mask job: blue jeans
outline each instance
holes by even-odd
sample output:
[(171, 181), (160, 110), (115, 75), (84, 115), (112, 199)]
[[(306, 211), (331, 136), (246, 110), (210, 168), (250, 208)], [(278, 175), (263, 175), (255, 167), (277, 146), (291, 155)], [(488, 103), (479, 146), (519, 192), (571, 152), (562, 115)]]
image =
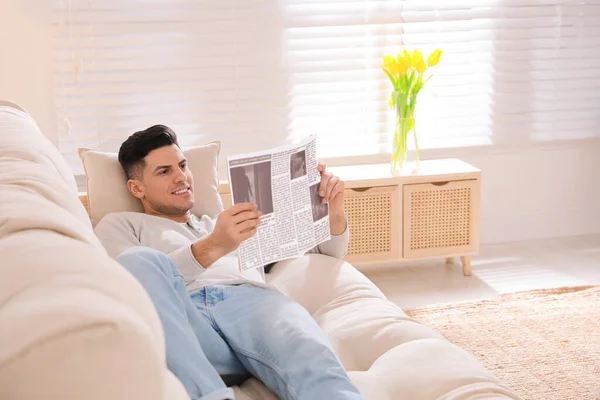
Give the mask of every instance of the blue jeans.
[(297, 303), (277, 291), (247, 284), (232, 286), (211, 286), (188, 294), (182, 277), (173, 261), (165, 254), (149, 248), (139, 247), (127, 250), (117, 259), (144, 287), (149, 294), (161, 320), (165, 334), (167, 366), (183, 384), (192, 400), (218, 400), (234, 398), (232, 389), (226, 386), (239, 383), (251, 375), (259, 379), (282, 399), (361, 399), (361, 395), (353, 385), (322, 331), (307, 311)]

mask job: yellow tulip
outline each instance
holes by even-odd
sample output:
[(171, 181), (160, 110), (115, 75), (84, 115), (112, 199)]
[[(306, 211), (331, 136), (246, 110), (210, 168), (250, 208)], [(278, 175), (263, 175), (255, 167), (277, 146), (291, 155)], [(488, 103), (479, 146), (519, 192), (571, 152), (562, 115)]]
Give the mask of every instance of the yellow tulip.
[(398, 66), (399, 72), (400, 75), (404, 75), (407, 71), (410, 66), (410, 56), (407, 60), (407, 58), (403, 53), (399, 53), (396, 61)]
[(403, 54), (405, 59), (409, 62), (409, 68), (412, 64), (411, 55), (408, 51), (409, 50), (404, 49), (402, 54)]
[(413, 52), (412, 59), (412, 65), (419, 73), (423, 73), (427, 67), (423, 58), (423, 57), (422, 53), (418, 50), (415, 49)]
[(384, 56), (384, 60), (383, 69), (384, 69), (393, 76), (395, 76), (399, 74), (399, 68), (398, 63), (397, 63), (395, 58), (391, 56), (386, 55)]
[(438, 64), (439, 61), (442, 54), (442, 50), (438, 49), (436, 49), (429, 55), (428, 60), (427, 62), (429, 67), (432, 67)]

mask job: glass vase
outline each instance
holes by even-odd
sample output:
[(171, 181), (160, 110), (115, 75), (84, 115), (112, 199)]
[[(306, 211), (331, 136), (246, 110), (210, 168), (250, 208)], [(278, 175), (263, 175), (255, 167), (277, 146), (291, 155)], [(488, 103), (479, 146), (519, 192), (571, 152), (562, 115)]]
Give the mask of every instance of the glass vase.
[[(418, 142), (414, 114), (416, 106), (416, 95), (395, 91), (392, 94), (392, 99), (395, 111), (395, 128), (390, 162), (391, 166), (392, 174), (397, 174), (414, 173), (418, 168), (419, 157), (418, 148)], [(412, 150), (414, 145), (414, 161), (407, 158), (408, 154), (408, 150)]]

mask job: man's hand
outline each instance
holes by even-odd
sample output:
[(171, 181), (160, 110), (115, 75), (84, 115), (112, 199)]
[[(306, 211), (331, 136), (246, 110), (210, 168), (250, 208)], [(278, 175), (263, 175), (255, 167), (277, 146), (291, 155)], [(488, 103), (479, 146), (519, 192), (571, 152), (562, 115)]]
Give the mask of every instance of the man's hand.
[(319, 163), (317, 168), (321, 175), (321, 179), (319, 193), (323, 203), (329, 202), (330, 233), (333, 235), (340, 235), (346, 230), (346, 222), (344, 208), (344, 182), (340, 180), (340, 178), (326, 171), (326, 165), (322, 163)]
[(256, 211), (257, 205), (253, 203), (239, 203), (224, 211), (218, 216), (215, 227), (210, 236), (215, 245), (221, 248), (225, 255), (237, 249), (241, 242), (251, 237), (256, 233), (256, 229), (260, 222), (261, 212)]
[(257, 206), (253, 203), (239, 203), (219, 214), (214, 230), (207, 238), (198, 241), (192, 245), (192, 252), (197, 261), (204, 267), (207, 268), (213, 263), (222, 257), (237, 249), (241, 242), (251, 237), (255, 234), (260, 221), (261, 212), (255, 211)]

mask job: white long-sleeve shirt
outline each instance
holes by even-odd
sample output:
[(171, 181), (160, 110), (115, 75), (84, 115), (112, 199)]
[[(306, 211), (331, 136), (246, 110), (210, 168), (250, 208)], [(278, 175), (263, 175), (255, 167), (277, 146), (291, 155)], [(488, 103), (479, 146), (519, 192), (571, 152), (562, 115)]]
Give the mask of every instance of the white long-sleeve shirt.
[[(169, 255), (176, 265), (183, 277), (189, 292), (196, 290), (204, 286), (231, 285), (250, 283), (260, 286), (266, 286), (264, 268), (254, 268), (241, 272), (236, 251), (230, 253), (216, 261), (208, 268), (204, 268), (193, 256), (191, 246), (196, 241), (209, 235), (215, 227), (216, 219), (212, 219), (207, 216), (197, 217), (192, 214), (186, 223), (179, 223), (167, 218), (134, 212), (120, 212), (106, 215), (95, 227), (95, 233), (111, 257), (116, 258), (127, 249), (137, 246), (146, 246), (163, 252)], [(329, 241), (322, 243), (309, 251), (341, 258), (346, 255), (349, 239), (349, 233), (347, 228), (341, 235), (331, 237)]]

